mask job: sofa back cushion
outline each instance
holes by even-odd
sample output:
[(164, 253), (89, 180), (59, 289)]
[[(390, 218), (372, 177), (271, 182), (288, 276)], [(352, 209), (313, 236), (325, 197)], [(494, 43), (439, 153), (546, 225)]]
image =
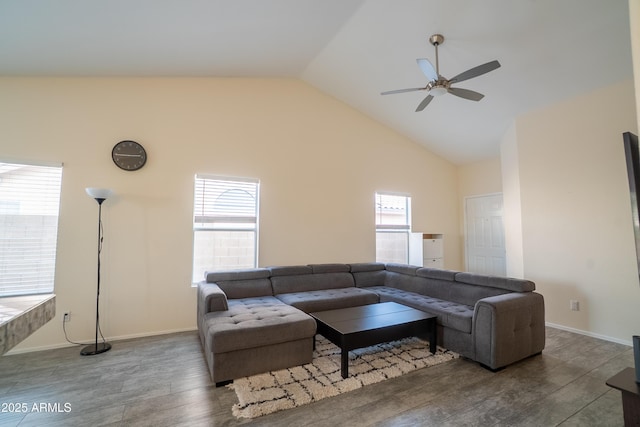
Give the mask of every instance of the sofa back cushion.
[(417, 270), (421, 268), (419, 267), (405, 264), (389, 263), (386, 266), (386, 270), (392, 272), (398, 273), (410, 276), (416, 276)]
[(362, 288), (374, 286), (384, 286), (387, 272), (384, 270), (379, 270), (377, 271), (370, 271), (356, 272), (352, 273), (354, 280), (356, 286)]
[(270, 276), (282, 276), (299, 275), (312, 274), (313, 272), (312, 267), (305, 265), (299, 265), (295, 266), (279, 266), (269, 267)]
[(330, 289), (334, 289), (350, 287), (355, 287), (353, 276), (348, 272), (339, 272), (313, 273), (311, 267), (309, 267), (309, 272), (305, 274), (293, 274), (279, 275), (280, 271), (272, 270), (271, 283), (275, 295), (280, 294)]
[(491, 276), (465, 272), (458, 272), (455, 276), (455, 280), (458, 282), (495, 288), (513, 292), (530, 292), (535, 290), (535, 283), (528, 280), (504, 277)]
[(350, 264), (350, 270), (353, 276), (356, 287), (384, 286), (386, 274), (385, 265), (382, 263), (373, 263), (358, 263)]
[(270, 269), (258, 268), (256, 269), (231, 271), (213, 272), (207, 272), (205, 275), (207, 283), (216, 283), (225, 293), (227, 297), (231, 299), (248, 298), (273, 295), (271, 284), (269, 279)]
[(453, 282), (455, 278), (458, 271), (439, 269), (433, 268), (429, 268), (423, 267), (425, 268), (420, 268), (416, 270), (416, 275), (420, 277), (424, 277), (426, 278), (443, 280)]
[[(415, 270), (395, 266), (386, 275), (385, 285), (406, 291), (413, 292), (439, 299), (469, 306), (474, 306), (478, 300), (511, 292), (509, 286), (512, 282), (505, 279), (470, 273), (461, 273), (456, 271), (428, 268), (419, 268)], [(459, 282), (458, 277), (468, 282)], [(515, 288), (515, 284), (510, 285)]]
[(335, 263), (333, 264), (311, 264), (307, 266), (311, 268), (313, 273), (317, 274), (318, 273), (325, 273), (346, 272), (350, 272), (350, 266), (346, 264), (341, 264)]
[(349, 270), (353, 273), (378, 271), (385, 270), (385, 264), (377, 262), (368, 262), (366, 263), (354, 263), (349, 265)]
[(419, 293), (421, 294), (425, 294), (425, 290), (424, 286), (425, 282), (424, 280), (414, 275), (408, 275), (391, 271), (387, 271), (385, 278), (384, 286), (392, 287), (406, 291)]
[(453, 282), (448, 286), (449, 290), (449, 294), (447, 300), (454, 302), (471, 306), (475, 306), (476, 302), (484, 298), (510, 293), (510, 291), (493, 287), (476, 285), (454, 282)]
[(273, 293), (270, 280), (268, 279), (250, 279), (252, 280), (222, 281), (216, 282), (219, 287), (224, 291), (228, 299), (252, 298), (266, 296), (273, 296)]
[(449, 300), (450, 288), (450, 284), (454, 282), (437, 279), (433, 279), (417, 276), (411, 276), (399, 273), (391, 272), (387, 272), (385, 283), (385, 286), (391, 287), (405, 291), (417, 293), (422, 295), (426, 295), (435, 298), (445, 300)]
[(219, 271), (209, 271), (205, 272), (205, 280), (209, 283), (216, 283), (220, 281), (249, 280), (247, 279), (260, 279), (269, 278), (270, 274), (270, 270), (266, 268), (253, 268), (251, 269)]

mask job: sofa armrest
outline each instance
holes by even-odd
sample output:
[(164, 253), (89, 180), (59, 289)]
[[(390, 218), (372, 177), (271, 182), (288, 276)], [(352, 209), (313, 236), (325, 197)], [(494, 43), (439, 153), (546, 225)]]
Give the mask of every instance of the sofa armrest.
[(198, 305), (197, 309), (199, 318), (210, 312), (220, 311), (224, 311), (228, 310), (227, 296), (218, 285), (214, 283), (202, 282), (198, 284)]
[(534, 292), (514, 292), (497, 296), (489, 297), (479, 300), (475, 305), (472, 329), (475, 360), (492, 369), (497, 369), (532, 355), (540, 353), (545, 345), (545, 324), (544, 301), (542, 295)]

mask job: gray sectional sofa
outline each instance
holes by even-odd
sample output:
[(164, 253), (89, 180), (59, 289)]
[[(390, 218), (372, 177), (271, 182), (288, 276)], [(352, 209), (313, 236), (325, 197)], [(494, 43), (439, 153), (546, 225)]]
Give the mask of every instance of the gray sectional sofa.
[(199, 334), (212, 379), (218, 385), (241, 377), (311, 362), (316, 328), (315, 320), (306, 313), (390, 301), (396, 302), (437, 315), (438, 344), (494, 370), (541, 352), (545, 344), (544, 300), (531, 281), (396, 264), (358, 263), (354, 264), (325, 264), (260, 268), (239, 271), (209, 272), (198, 286), (197, 309), (197, 322)]

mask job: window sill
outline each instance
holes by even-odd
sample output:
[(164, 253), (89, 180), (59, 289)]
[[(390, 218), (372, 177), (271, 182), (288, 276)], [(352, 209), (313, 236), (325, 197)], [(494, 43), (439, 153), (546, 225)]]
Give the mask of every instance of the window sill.
[(4, 354), (49, 321), (55, 316), (55, 294), (37, 295), (0, 298), (0, 355)]

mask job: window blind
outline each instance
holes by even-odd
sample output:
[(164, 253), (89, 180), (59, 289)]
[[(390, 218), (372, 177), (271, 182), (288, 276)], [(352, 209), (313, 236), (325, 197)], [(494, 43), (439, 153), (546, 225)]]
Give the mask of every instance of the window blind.
[(11, 163), (0, 163), (0, 297), (54, 292), (54, 284), (59, 206), (62, 174), (62, 166), (39, 166)]
[(234, 179), (197, 175), (195, 182), (194, 213), (194, 227), (211, 229), (236, 228), (241, 224), (252, 225), (257, 223), (257, 203), (258, 181), (249, 179)]

